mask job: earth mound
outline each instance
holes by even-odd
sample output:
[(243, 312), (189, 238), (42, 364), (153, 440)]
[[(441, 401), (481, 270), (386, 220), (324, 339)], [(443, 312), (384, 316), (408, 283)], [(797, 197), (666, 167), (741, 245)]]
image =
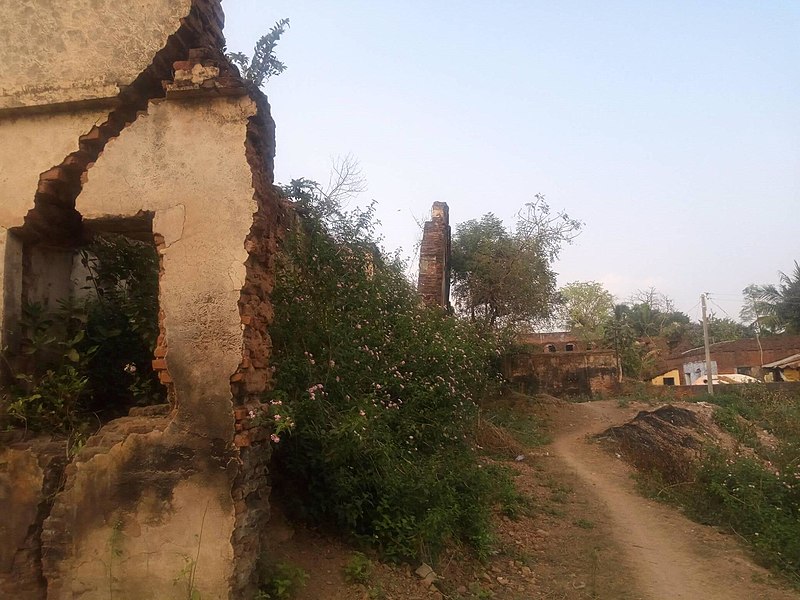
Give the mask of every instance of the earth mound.
[(657, 471), (667, 484), (689, 481), (695, 464), (702, 456), (704, 450), (709, 444), (730, 449), (736, 447), (737, 443), (731, 435), (719, 427), (714, 418), (714, 406), (707, 403), (666, 404), (652, 411), (640, 411), (630, 422), (610, 428), (594, 437), (641, 471)]

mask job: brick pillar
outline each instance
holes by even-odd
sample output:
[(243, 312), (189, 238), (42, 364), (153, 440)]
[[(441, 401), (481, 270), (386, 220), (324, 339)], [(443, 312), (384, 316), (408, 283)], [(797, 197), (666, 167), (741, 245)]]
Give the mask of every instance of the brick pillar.
[(449, 209), (447, 204), (443, 202), (433, 202), (431, 214), (431, 219), (425, 223), (420, 252), (418, 291), (425, 303), (430, 306), (440, 306), (449, 309), (450, 274), (451, 230), (449, 224)]

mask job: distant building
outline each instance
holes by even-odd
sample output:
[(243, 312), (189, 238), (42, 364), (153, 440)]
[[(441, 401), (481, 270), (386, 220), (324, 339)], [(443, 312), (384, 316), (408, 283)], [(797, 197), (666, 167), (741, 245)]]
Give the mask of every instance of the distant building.
[(673, 369), (651, 379), (651, 384), (663, 386), (674, 386), (685, 385), (681, 373), (679, 369)]
[(503, 373), (507, 380), (521, 392), (531, 394), (543, 392), (559, 396), (593, 395), (612, 391), (618, 383), (618, 372), (614, 351), (609, 349), (595, 349), (592, 344), (585, 342), (572, 332), (526, 333), (517, 337), (517, 349), (504, 359)]
[[(795, 354), (800, 354), (800, 336), (770, 336), (757, 340), (752, 338), (714, 343), (710, 345), (711, 359), (718, 366), (713, 374), (742, 374), (761, 379), (769, 369), (767, 365)], [(663, 373), (679, 368), (685, 385), (687, 373), (691, 373), (691, 383), (696, 382), (698, 378), (705, 376), (705, 352), (703, 346), (669, 356), (662, 364), (661, 371)], [(701, 368), (701, 374), (697, 373), (697, 368)]]
[(561, 352), (568, 352), (594, 350), (594, 344), (585, 342), (575, 332), (548, 332), (544, 333), (532, 333), (520, 334), (517, 338), (517, 343), (540, 348), (542, 352), (550, 353)]
[(793, 382), (800, 381), (800, 353), (798, 353), (770, 363), (763, 365), (763, 369), (770, 375), (772, 381), (791, 381)]
[[(685, 363), (682, 368), (683, 382), (684, 385), (701, 385), (707, 381), (707, 365), (704, 359), (700, 361), (693, 361)], [(711, 360), (712, 381), (720, 374), (716, 360)]]

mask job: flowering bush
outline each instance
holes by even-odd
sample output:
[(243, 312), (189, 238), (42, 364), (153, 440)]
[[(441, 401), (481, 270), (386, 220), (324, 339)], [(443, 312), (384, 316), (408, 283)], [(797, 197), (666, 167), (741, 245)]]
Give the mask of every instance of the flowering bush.
[(289, 190), (304, 218), (285, 246), (272, 298), (276, 315), (271, 331), (276, 372), (274, 398), (280, 397), (290, 407), (295, 427), (279, 441), (275, 453), (278, 487), (302, 499), (303, 517), (332, 524), (371, 541), (392, 559), (435, 553), (447, 539), (470, 541), (484, 549), (496, 473), (479, 464), (467, 440), (477, 413), (475, 401), (487, 385), (490, 360), (496, 353), (495, 344), (468, 324), (439, 310), (424, 308), (402, 272), (402, 264), (381, 254), (373, 237), (373, 209), (344, 213), (302, 181)]

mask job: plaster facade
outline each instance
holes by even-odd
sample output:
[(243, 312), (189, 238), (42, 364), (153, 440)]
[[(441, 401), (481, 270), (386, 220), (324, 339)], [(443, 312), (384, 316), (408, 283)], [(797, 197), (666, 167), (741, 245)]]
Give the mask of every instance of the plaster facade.
[(149, 65), (168, 37), (180, 28), (180, 19), (186, 17), (191, 8), (192, 0), (140, 0), (134, 3), (114, 0), (73, 0), (58, 3), (35, 0), (3, 2), (0, 26), (0, 81), (0, 108), (59, 105), (77, 101), (115, 100), (121, 87), (130, 85)]
[[(8, 534), (17, 546), (0, 555), (0, 592), (23, 599), (78, 600), (113, 597), (123, 600), (187, 598), (231, 599), (252, 597), (268, 507), (269, 431), (249, 422), (269, 384), (272, 263), (287, 217), (272, 187), (274, 128), (265, 96), (242, 81), (224, 57), (220, 0), (144, 0), (133, 4), (98, 0), (65, 0), (55, 9), (52, 3), (25, 1), (0, 5), (0, 269), (3, 345), (13, 345), (22, 304), (27, 300), (55, 301), (74, 293), (74, 253), (97, 230), (112, 230), (152, 240), (160, 254), (160, 334), (152, 363), (169, 392), (170, 404), (111, 421), (97, 431), (67, 464), (45, 461), (44, 444), (25, 435), (0, 449), (0, 461), (16, 467), (0, 472), (0, 506), (15, 517)], [(15, 567), (22, 561), (31, 565), (24, 578)]]
[(516, 352), (505, 357), (503, 364), (503, 375), (511, 384), (522, 392), (529, 394), (544, 392), (558, 396), (588, 396), (601, 395), (615, 391), (618, 385), (618, 371), (614, 350), (600, 350), (560, 352), (543, 352), (538, 347), (522, 347)]

